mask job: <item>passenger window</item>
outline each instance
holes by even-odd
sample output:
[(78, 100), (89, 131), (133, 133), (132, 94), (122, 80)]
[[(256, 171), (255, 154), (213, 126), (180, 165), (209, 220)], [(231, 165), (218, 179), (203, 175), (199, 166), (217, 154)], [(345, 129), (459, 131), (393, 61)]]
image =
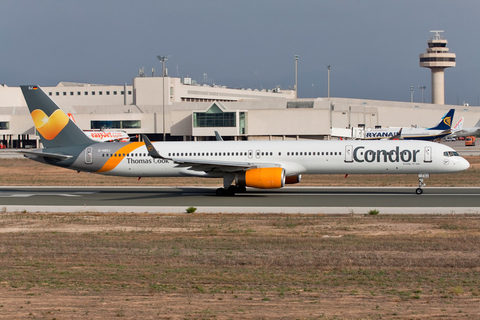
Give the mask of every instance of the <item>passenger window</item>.
[(336, 155), (337, 155), (337, 152), (333, 153)]
[(279, 152), (278, 155), (281, 156), (281, 152)]

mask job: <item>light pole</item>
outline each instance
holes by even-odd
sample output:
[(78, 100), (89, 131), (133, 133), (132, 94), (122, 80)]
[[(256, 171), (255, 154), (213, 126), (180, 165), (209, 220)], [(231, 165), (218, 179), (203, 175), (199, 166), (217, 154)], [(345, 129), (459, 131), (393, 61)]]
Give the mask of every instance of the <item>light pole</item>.
[(327, 68), (327, 96), (329, 100), (330, 97), (330, 73), (331, 65), (328, 65)]
[(165, 88), (164, 84), (165, 72), (165, 60), (168, 60), (169, 56), (170, 55), (164, 56), (159, 55), (158, 54), (157, 59), (162, 62), (162, 94), (163, 102), (162, 106), (163, 120), (163, 141), (166, 141), (166, 137), (165, 118)]
[(294, 55), (295, 63), (295, 99), (299, 98), (298, 97), (298, 90), (297, 73), (297, 69), (298, 71), (297, 67), (299, 56), (300, 55)]
[(418, 88), (422, 90), (422, 103), (424, 103), (424, 91), (426, 88), (426, 86), (419, 86)]
[(411, 101), (413, 104), (413, 101), (414, 87), (412, 86), (410, 87), (411, 93)]

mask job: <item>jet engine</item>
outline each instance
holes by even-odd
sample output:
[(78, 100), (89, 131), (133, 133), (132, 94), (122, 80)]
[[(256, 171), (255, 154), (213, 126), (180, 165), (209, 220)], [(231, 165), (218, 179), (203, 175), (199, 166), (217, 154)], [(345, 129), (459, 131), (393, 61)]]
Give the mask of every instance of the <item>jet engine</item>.
[(282, 188), (285, 184), (285, 169), (278, 167), (272, 168), (262, 168), (252, 169), (242, 172), (236, 174), (236, 186), (244, 186), (265, 189)]

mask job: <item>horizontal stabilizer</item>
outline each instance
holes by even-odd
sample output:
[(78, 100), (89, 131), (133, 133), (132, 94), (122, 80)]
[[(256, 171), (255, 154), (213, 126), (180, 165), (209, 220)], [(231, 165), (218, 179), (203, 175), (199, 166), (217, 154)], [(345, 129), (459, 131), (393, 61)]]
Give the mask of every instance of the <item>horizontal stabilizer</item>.
[(16, 150), (15, 152), (21, 153), (25, 155), (30, 155), (38, 157), (47, 158), (57, 160), (67, 160), (73, 157), (72, 155), (68, 155), (56, 153), (41, 152), (43, 151), (39, 149), (40, 150)]

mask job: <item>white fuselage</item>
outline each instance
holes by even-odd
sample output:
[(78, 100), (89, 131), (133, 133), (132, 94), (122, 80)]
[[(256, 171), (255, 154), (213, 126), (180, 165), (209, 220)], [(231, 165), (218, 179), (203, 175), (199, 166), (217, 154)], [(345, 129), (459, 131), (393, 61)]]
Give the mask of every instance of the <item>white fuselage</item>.
[(164, 159), (157, 159), (150, 157), (144, 144), (139, 142), (127, 143), (102, 143), (92, 145), (81, 154), (70, 168), (76, 170), (87, 171), (110, 175), (127, 176), (190, 176), (219, 177), (226, 172), (243, 171), (254, 168), (271, 167), (283, 167), (287, 177), (302, 174), (374, 174), (383, 173), (387, 174), (406, 173), (446, 173), (466, 170), (469, 166), (469, 162), (457, 155), (453, 149), (445, 145), (424, 141), (386, 140), (374, 141), (357, 140), (355, 141), (240, 141), (184, 142), (157, 142), (153, 144)]

